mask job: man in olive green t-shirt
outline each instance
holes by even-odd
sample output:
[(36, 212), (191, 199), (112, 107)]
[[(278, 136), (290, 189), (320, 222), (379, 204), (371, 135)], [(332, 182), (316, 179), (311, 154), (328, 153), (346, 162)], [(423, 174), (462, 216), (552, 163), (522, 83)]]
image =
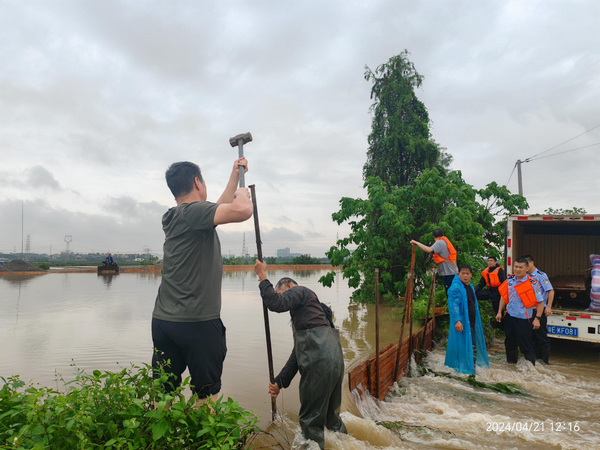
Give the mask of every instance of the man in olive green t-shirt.
[(190, 370), (192, 389), (200, 398), (215, 397), (221, 388), (221, 377), (226, 351), (225, 328), (220, 318), (222, 269), (221, 248), (216, 229), (217, 225), (245, 221), (251, 217), (253, 209), (248, 190), (244, 188), (237, 189), (239, 174), (238, 166), (243, 166), (247, 172), (247, 162), (244, 157), (236, 160), (227, 186), (217, 203), (207, 202), (207, 190), (198, 166), (190, 162), (173, 163), (166, 172), (166, 181), (178, 204), (165, 213), (162, 220), (165, 236), (162, 278), (155, 304), (152, 322), (152, 336), (155, 349), (152, 362), (154, 368), (170, 359), (170, 365), (166, 370), (173, 375), (169, 380), (174, 389), (181, 384), (181, 376), (186, 367)]

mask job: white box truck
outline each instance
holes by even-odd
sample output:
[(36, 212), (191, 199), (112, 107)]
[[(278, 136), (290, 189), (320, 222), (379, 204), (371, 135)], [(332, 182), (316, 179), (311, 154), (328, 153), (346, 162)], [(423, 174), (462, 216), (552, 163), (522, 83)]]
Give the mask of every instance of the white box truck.
[(583, 215), (515, 215), (509, 216), (506, 227), (505, 250), (505, 272), (512, 275), (512, 265), (515, 259), (528, 254), (532, 255), (538, 268), (547, 273), (555, 290), (552, 315), (548, 317), (547, 327), (549, 336), (553, 338), (594, 342), (600, 343), (600, 312), (592, 312), (588, 310), (590, 302), (591, 263), (589, 256), (593, 254), (600, 254), (600, 214), (587, 214)]

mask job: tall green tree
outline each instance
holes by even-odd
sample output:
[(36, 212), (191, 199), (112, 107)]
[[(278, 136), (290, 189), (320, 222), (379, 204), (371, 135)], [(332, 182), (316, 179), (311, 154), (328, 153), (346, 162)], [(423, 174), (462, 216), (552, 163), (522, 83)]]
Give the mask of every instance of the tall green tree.
[[(371, 93), (373, 118), (366, 163), (363, 170), (368, 199), (341, 198), (339, 211), (333, 214), (333, 219), (337, 224), (348, 223), (352, 229), (350, 235), (338, 241), (326, 254), (334, 266), (341, 265), (344, 277), (350, 286), (357, 288), (353, 296), (360, 301), (374, 301), (374, 269), (379, 268), (382, 286), (380, 293), (404, 293), (411, 254), (410, 240), (415, 239), (432, 244), (433, 240), (432, 231), (440, 227), (453, 243), (459, 254), (459, 261), (477, 266), (485, 256), (498, 256), (504, 240), (504, 221), (506, 215), (516, 213), (527, 205), (523, 197), (511, 194), (506, 187), (491, 183), (484, 189), (477, 190), (465, 182), (460, 171), (449, 171), (451, 156), (431, 139), (427, 109), (416, 97), (415, 90), (421, 86), (423, 79), (408, 58), (409, 54), (406, 50), (372, 71), (366, 66), (365, 79), (373, 83)], [(418, 250), (416, 261), (416, 277), (421, 279), (432, 265), (432, 256)], [(326, 286), (332, 286), (335, 274), (331, 272), (319, 280)]]
[(415, 89), (421, 87), (424, 77), (418, 73), (414, 65), (408, 58), (409, 52), (405, 50), (398, 55), (394, 56), (373, 71), (365, 65), (365, 80), (372, 82), (371, 95), (373, 103), (370, 109), (373, 115), (372, 122), (372, 130), (368, 138), (367, 161), (363, 168), (364, 180), (374, 175), (380, 178), (391, 187), (403, 186), (412, 182), (427, 168), (440, 167), (448, 167), (451, 157), (432, 140), (429, 127), (430, 121), (426, 107), (416, 96)]

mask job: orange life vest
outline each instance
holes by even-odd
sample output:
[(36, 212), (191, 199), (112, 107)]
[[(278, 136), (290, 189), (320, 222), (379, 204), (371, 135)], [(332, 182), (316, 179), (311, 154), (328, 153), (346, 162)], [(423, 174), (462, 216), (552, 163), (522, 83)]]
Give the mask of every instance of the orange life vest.
[(452, 244), (449, 240), (449, 239), (444, 236), (434, 239), (437, 241), (440, 239), (444, 240), (446, 243), (449, 251), (449, 255), (448, 259), (446, 259), (437, 254), (434, 253), (433, 256), (434, 261), (437, 265), (443, 262), (449, 261), (456, 265), (457, 256), (457, 252)]
[[(515, 291), (522, 302), (525, 308), (531, 308), (537, 306), (538, 301), (534, 290), (534, 285), (538, 283), (527, 274), (527, 280), (524, 282), (514, 286)], [(508, 278), (499, 286), (498, 290), (504, 301), (507, 306), (509, 302), (508, 287)]]
[(480, 273), (486, 282), (487, 286), (490, 287), (494, 287), (494, 288), (498, 287), (502, 284), (501, 283), (499, 279), (499, 273), (500, 267), (496, 267), (492, 272), (489, 271), (489, 267)]

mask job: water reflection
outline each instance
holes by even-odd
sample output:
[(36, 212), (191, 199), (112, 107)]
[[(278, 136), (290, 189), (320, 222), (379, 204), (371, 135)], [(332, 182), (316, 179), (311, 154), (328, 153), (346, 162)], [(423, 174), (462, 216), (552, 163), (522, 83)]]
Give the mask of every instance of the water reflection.
[(113, 280), (114, 274), (103, 273), (99, 273), (98, 275), (97, 273), (97, 277), (102, 279), (102, 280), (106, 286), (106, 289), (109, 290)]
[(4, 275), (0, 276), (0, 283), (5, 282), (10, 285), (21, 287), (22, 285), (26, 285), (29, 281), (42, 277), (44, 275), (33, 275)]

